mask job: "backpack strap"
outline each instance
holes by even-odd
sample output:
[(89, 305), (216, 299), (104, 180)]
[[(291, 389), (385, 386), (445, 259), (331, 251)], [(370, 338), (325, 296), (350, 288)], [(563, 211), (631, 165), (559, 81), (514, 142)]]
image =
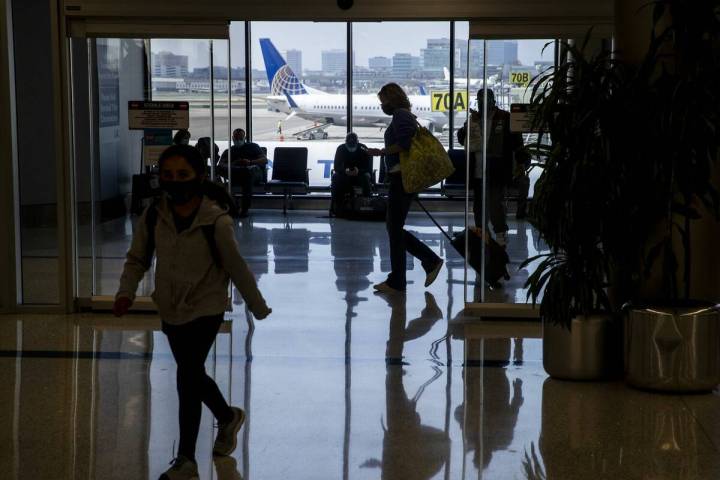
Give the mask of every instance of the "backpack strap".
[(145, 222), (147, 233), (147, 238), (145, 256), (145, 265), (147, 269), (151, 268), (156, 245), (155, 238), (155, 233), (158, 217), (157, 202), (153, 202), (148, 208), (146, 213)]
[(215, 223), (208, 225), (202, 225), (201, 229), (206, 239), (213, 260), (218, 267), (222, 269), (222, 263), (220, 253), (215, 240)]

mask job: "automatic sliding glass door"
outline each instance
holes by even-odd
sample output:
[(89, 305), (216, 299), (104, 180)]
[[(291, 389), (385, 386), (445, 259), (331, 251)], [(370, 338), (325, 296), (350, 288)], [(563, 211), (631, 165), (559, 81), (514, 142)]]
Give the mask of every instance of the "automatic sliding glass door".
[[(229, 40), (184, 39), (70, 38), (72, 88), (76, 217), (76, 239), (77, 297), (84, 298), (114, 295), (138, 214), (155, 193), (156, 181), (154, 176), (156, 153), (171, 142), (180, 126), (160, 125), (160, 130), (140, 129), (129, 123), (129, 102), (160, 102), (162, 108), (186, 102), (189, 107), (190, 144), (217, 145), (208, 149), (208, 168), (214, 175), (217, 157), (229, 144), (233, 83), (230, 77)], [(138, 296), (147, 296), (152, 290), (152, 276), (148, 275), (140, 285)]]
[[(528, 218), (528, 207), (533, 198), (534, 185), (542, 171), (543, 159), (531, 154), (531, 145), (537, 140), (532, 134), (517, 129), (511, 117), (512, 105), (531, 103), (532, 80), (555, 64), (554, 42), (550, 39), (471, 39), (467, 51), (469, 67), (466, 80), (469, 92), (470, 113), (463, 143), (468, 160), (467, 169), (467, 204), (470, 232), (468, 236), (468, 258), (474, 258), (467, 267), (467, 303), (483, 303), (485, 308), (499, 315), (532, 315), (526, 306), (528, 301), (525, 283), (535, 264), (520, 268), (527, 258), (546, 252), (547, 248)], [(523, 306), (509, 310), (503, 307), (519, 304)], [(508, 261), (503, 270), (505, 253)]]

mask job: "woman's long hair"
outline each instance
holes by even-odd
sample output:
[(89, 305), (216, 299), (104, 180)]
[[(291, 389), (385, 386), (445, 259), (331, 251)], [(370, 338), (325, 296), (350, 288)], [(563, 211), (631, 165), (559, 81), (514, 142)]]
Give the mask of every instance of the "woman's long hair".
[(228, 210), (228, 214), (234, 218), (240, 217), (237, 205), (232, 197), (224, 186), (208, 179), (206, 174), (207, 170), (206, 160), (202, 158), (202, 155), (195, 147), (187, 145), (172, 145), (165, 150), (161, 155), (158, 164), (161, 171), (163, 164), (168, 158), (178, 156), (186, 160), (195, 172), (198, 177), (202, 178), (201, 185), (201, 194), (216, 202), (220, 206)]
[(378, 97), (381, 97), (387, 100), (387, 101), (393, 109), (400, 108), (411, 109), (411, 104), (407, 95), (403, 89), (397, 83), (389, 83), (384, 85), (378, 93)]

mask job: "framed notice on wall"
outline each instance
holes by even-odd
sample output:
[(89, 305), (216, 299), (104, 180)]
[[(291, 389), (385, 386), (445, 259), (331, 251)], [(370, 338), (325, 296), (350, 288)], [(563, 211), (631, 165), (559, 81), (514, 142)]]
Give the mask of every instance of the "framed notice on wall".
[(189, 128), (189, 102), (175, 102), (128, 101), (128, 119), (129, 129), (133, 130), (158, 129), (169, 129), (176, 130)]
[(530, 104), (514, 104), (511, 104), (510, 131), (517, 133), (529, 133), (533, 132), (532, 126), (533, 120), (533, 113)]

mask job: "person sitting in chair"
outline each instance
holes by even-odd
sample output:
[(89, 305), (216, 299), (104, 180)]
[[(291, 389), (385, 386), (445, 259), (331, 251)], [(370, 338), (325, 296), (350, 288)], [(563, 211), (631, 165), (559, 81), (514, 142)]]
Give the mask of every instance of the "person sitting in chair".
[(371, 182), (372, 158), (368, 155), (366, 146), (359, 142), (357, 134), (351, 132), (347, 134), (345, 142), (338, 147), (335, 154), (333, 167), (334, 171), (331, 181), (331, 212), (335, 214), (345, 195), (350, 192), (354, 186), (361, 186), (363, 196), (371, 196)]
[[(245, 141), (245, 131), (240, 128), (233, 130), (232, 137), (233, 144), (230, 150), (230, 157), (232, 188), (238, 187), (242, 189), (241, 217), (247, 217), (252, 201), (253, 186), (262, 181), (268, 160), (261, 148), (255, 143)], [(224, 150), (218, 165), (219, 173), (224, 178), (228, 179), (228, 150)]]

